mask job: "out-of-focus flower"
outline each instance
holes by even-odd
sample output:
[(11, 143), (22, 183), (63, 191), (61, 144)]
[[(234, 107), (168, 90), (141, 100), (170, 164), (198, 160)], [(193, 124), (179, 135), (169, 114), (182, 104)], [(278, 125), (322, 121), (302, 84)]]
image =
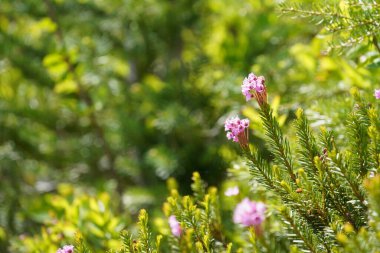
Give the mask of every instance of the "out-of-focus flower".
[(264, 221), (266, 208), (265, 204), (261, 202), (257, 202), (251, 201), (247, 198), (244, 199), (244, 200), (237, 205), (234, 211), (233, 218), (234, 223), (243, 225), (244, 226), (258, 226)]
[(380, 89), (375, 89), (374, 94), (374, 95), (376, 99), (380, 99)]
[(246, 101), (248, 101), (254, 98), (257, 100), (260, 106), (267, 101), (267, 95), (265, 83), (265, 78), (262, 76), (257, 77), (255, 74), (251, 73), (243, 80), (242, 88), (242, 92), (246, 99)]
[(171, 229), (172, 234), (177, 237), (181, 237), (180, 236), (182, 233), (182, 229), (179, 222), (178, 221), (174, 215), (171, 215), (169, 218), (169, 225)]
[(66, 245), (64, 246), (62, 247), (64, 248), (59, 248), (57, 251), (57, 253), (74, 253), (74, 246), (72, 245)]
[(226, 195), (224, 196), (234, 196), (239, 194), (239, 190), (238, 186), (234, 186), (236, 187), (231, 187), (226, 190), (224, 194)]
[(248, 145), (248, 134), (249, 120), (247, 119), (240, 119), (237, 115), (226, 120), (225, 125), (225, 131), (227, 131), (227, 138), (230, 139), (235, 142), (239, 142), (243, 147), (247, 147)]

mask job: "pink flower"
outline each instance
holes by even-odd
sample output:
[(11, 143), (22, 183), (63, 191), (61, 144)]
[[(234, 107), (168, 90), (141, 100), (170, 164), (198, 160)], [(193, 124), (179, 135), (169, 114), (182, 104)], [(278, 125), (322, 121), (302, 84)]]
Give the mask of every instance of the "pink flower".
[(239, 194), (239, 190), (238, 186), (234, 186), (236, 187), (231, 187), (226, 190), (224, 194), (229, 197), (230, 196), (234, 196)]
[(244, 119), (240, 120), (240, 118), (236, 116), (230, 118), (226, 120), (225, 125), (225, 131), (227, 131), (226, 135), (228, 139), (230, 139), (235, 142), (239, 142), (241, 145), (246, 146), (248, 145), (248, 133), (245, 132), (248, 130), (249, 125), (249, 121), (248, 119)]
[(248, 101), (254, 98), (258, 101), (259, 105), (262, 105), (267, 99), (266, 88), (265, 83), (265, 79), (262, 75), (258, 77), (252, 73), (251, 73), (243, 80), (242, 89), (242, 93), (245, 97), (247, 102)]
[(182, 233), (182, 229), (179, 222), (177, 220), (175, 216), (173, 215), (172, 214), (169, 218), (169, 225), (171, 229), (172, 234), (177, 237), (180, 237)]
[(60, 247), (57, 251), (57, 253), (74, 253), (74, 246), (72, 245), (66, 245), (61, 249)]
[(374, 94), (374, 95), (376, 99), (380, 99), (380, 89), (375, 89)]
[(243, 225), (244, 226), (258, 226), (264, 221), (266, 208), (265, 204), (261, 202), (255, 202), (251, 201), (247, 198), (244, 199), (244, 200), (237, 205), (234, 211), (233, 218), (234, 223)]

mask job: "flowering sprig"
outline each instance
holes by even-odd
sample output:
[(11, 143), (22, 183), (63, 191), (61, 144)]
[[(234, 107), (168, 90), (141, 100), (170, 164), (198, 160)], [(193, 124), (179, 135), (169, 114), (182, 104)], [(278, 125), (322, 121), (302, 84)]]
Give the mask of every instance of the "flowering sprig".
[(269, 138), (269, 143), (272, 148), (275, 152), (275, 157), (280, 163), (288, 172), (293, 182), (296, 183), (296, 177), (293, 171), (292, 158), (291, 159), (290, 148), (288, 142), (283, 136), (283, 135), (277, 120), (276, 119), (273, 114), (273, 110), (267, 102), (267, 93), (265, 83), (265, 78), (262, 76), (257, 77), (255, 74), (251, 73), (244, 80), (242, 86), (242, 92), (246, 99), (248, 101), (254, 97), (257, 101), (260, 108), (259, 112), (262, 119), (263, 124), (266, 134)]
[(225, 123), (225, 131), (227, 131), (227, 138), (230, 139), (235, 142), (239, 142), (239, 144), (243, 147), (248, 147), (248, 134), (249, 120), (247, 119), (241, 119), (237, 116), (233, 116), (235, 117), (228, 118)]
[(246, 101), (248, 101), (254, 98), (256, 99), (260, 107), (261, 106), (267, 102), (267, 93), (265, 83), (265, 78), (262, 76), (258, 76), (258, 78), (255, 74), (251, 73), (243, 80), (242, 88), (242, 92), (246, 99)]

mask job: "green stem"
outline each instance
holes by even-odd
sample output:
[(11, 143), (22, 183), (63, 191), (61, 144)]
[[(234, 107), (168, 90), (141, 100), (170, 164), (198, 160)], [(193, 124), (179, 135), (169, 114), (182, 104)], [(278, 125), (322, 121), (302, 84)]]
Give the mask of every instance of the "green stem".
[(269, 178), (267, 174), (265, 173), (263, 168), (261, 168), (260, 164), (257, 158), (252, 154), (250, 150), (244, 150), (244, 153), (247, 158), (251, 161), (254, 167), (258, 170), (265, 180), (267, 185), (268, 186), (273, 189), (277, 189), (277, 187), (275, 186), (273, 181)]
[(287, 147), (283, 145), (287, 145), (287, 140), (283, 137), (282, 132), (276, 119), (273, 115), (272, 109), (271, 109), (269, 104), (265, 103), (261, 106), (260, 112), (263, 122), (264, 126), (267, 132), (267, 136), (273, 141), (273, 147), (277, 152), (281, 159), (293, 182), (296, 183), (296, 177), (293, 171), (291, 157), (287, 148)]

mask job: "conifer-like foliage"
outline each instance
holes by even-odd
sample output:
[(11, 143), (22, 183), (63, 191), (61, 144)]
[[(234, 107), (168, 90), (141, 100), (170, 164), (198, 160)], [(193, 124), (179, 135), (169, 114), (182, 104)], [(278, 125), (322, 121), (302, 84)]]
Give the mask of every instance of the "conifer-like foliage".
[[(222, 252), (226, 253), (235, 252), (287, 252), (289, 245), (284, 234), (270, 233), (265, 233), (257, 231), (252, 227), (248, 229), (240, 230), (228, 231), (229, 224), (225, 224), (222, 219), (223, 211), (217, 188), (213, 187), (206, 188), (205, 183), (200, 177), (199, 172), (194, 172), (192, 179), (193, 196), (181, 196), (171, 178), (167, 187), (171, 194), (163, 205), (164, 214), (168, 217), (172, 215), (176, 217), (181, 228), (181, 235), (164, 232), (164, 235), (158, 235), (154, 236), (152, 233), (153, 229), (149, 221), (147, 212), (143, 208), (139, 213), (136, 233), (125, 231), (121, 233), (122, 246), (119, 250), (109, 251), (115, 253), (144, 253), (149, 252), (153, 253), (164, 252)], [(75, 245), (76, 253), (89, 253), (88, 247), (84, 241), (79, 235)], [(237, 232), (237, 236), (232, 234)]]
[[(380, 156), (379, 150), (380, 124), (378, 104), (366, 102), (358, 90), (352, 90), (352, 110), (347, 116), (345, 139), (349, 145), (338, 144), (335, 140), (336, 133), (323, 127), (315, 134), (303, 110), (298, 108), (294, 124), (297, 134), (296, 145), (291, 145), (283, 133), (269, 104), (265, 102), (259, 105), (259, 109), (270, 151), (274, 154), (275, 159), (271, 162), (264, 160), (257, 149), (250, 146), (240, 145), (252, 175), (251, 179), (261, 184), (276, 197), (275, 205), (269, 208), (265, 225), (259, 229), (254, 227), (242, 228), (244, 232), (239, 239), (231, 235), (226, 228), (232, 225), (222, 219), (223, 214), (217, 189), (213, 186), (207, 189), (199, 174), (194, 172), (192, 186), (193, 196), (180, 196), (175, 184), (169, 183), (170, 195), (164, 205), (164, 212), (167, 217), (174, 215), (180, 228), (180, 233), (175, 233), (171, 224), (172, 234), (168, 234), (163, 239), (159, 234), (155, 240), (150, 231), (146, 210), (140, 210), (137, 238), (127, 233), (122, 236), (124, 245), (120, 252), (159, 252), (161, 239), (165, 242), (162, 246), (163, 252), (320, 252), (376, 252), (380, 244), (379, 234), (380, 230), (380, 206), (378, 200), (380, 196), (380, 178), (377, 174)], [(275, 225), (281, 228), (273, 231)]]
[[(267, 147), (273, 158), (271, 161), (263, 158), (261, 150), (255, 148), (256, 143), (249, 143), (248, 120), (237, 117), (226, 120), (225, 127), (228, 138), (238, 143), (251, 173), (250, 181), (255, 181), (263, 186), (275, 198), (266, 204), (253, 202), (246, 198), (236, 205), (233, 215), (222, 207), (217, 188), (207, 186), (198, 172), (193, 172), (191, 188), (194, 196), (181, 196), (176, 182), (172, 179), (168, 181), (169, 196), (163, 206), (164, 214), (167, 218), (166, 231), (152, 227), (145, 209), (140, 210), (138, 217), (137, 232), (123, 232), (121, 236), (122, 244), (119, 253), (130, 252), (134, 253), (181, 252), (311, 252), (349, 252), (358, 249), (362, 252), (376, 252), (380, 243), (379, 194), (380, 132), (379, 104), (375, 101), (370, 103), (365, 93), (353, 88), (349, 99), (351, 108), (345, 118), (345, 131), (338, 133), (323, 126), (317, 131), (313, 129), (303, 109), (299, 108), (295, 114), (294, 126), (296, 137), (292, 143), (283, 132), (270, 104), (271, 94), (267, 92), (264, 77), (257, 77), (252, 73), (243, 81), (242, 90), (248, 101), (248, 107), (258, 105), (257, 109), (262, 123)], [(89, 249), (82, 239), (77, 239), (76, 251), (88, 253)], [(230, 234), (229, 229), (238, 229), (243, 232), (240, 236), (235, 235), (237, 230)], [(265, 217), (259, 216), (259, 209), (266, 213)], [(227, 220), (232, 220), (238, 225), (233, 225)], [(238, 191), (227, 195), (238, 195)]]
[[(237, 124), (247, 121), (236, 118), (226, 121), (226, 129), (236, 137), (233, 141), (238, 142), (249, 167), (253, 180), (261, 184), (276, 197), (275, 206), (270, 209), (271, 217), (282, 221), (280, 231), (273, 231), (269, 217), (265, 227), (256, 227), (252, 225), (246, 230), (248, 234), (244, 243), (234, 241), (225, 230), (216, 189), (212, 187), (207, 190), (198, 173), (194, 173), (191, 187), (195, 197), (185, 196), (181, 198), (176, 188), (170, 188), (171, 194), (164, 206), (166, 216), (174, 215), (180, 230), (175, 232), (171, 223), (172, 235), (169, 236), (166, 247), (173, 252), (230, 252), (236, 243), (238, 251), (269, 252), (349, 252), (358, 249), (362, 252), (376, 252), (379, 245), (379, 211), (378, 196), (379, 178), (378, 174), (380, 160), (379, 146), (380, 130), (379, 107), (377, 103), (369, 103), (357, 88), (351, 90), (351, 110), (346, 116), (344, 133), (322, 127), (317, 132), (312, 128), (307, 117), (301, 108), (297, 110), (294, 125), (296, 132), (296, 143), (290, 143), (284, 134), (267, 100), (266, 85), (249, 91), (257, 101), (259, 113), (265, 134), (268, 148), (273, 155), (273, 161), (268, 161), (263, 158), (260, 151), (248, 142), (248, 136), (243, 127), (239, 128)], [(126, 244), (128, 249), (138, 249), (134, 252), (151, 252), (150, 234), (147, 227), (146, 211), (142, 210), (139, 217), (140, 232), (132, 247), (129, 238)], [(338, 133), (341, 139), (346, 141), (336, 141)]]
[[(380, 46), (379, 42), (380, 30), (380, 5), (378, 1), (374, 0), (366, 0), (362, 1), (352, 0), (345, 0), (343, 1), (334, 0), (330, 1), (312, 1), (308, 4), (302, 3), (298, 1), (286, 1), (280, 4), (282, 13), (288, 15), (299, 18), (306, 18), (311, 20), (322, 27), (322, 31), (320, 34), (328, 37), (329, 43), (328, 51), (335, 50), (339, 52), (346, 51), (353, 48), (360, 53), (366, 52), (369, 48), (373, 48), (380, 53)], [(372, 67), (379, 67), (379, 57), (372, 55), (365, 60), (365, 63)]]
[(379, 24), (380, 16), (380, 5), (378, 1), (374, 0), (363, 0), (365, 1), (349, 0), (340, 1), (336, 0), (332, 0), (330, 1), (310, 1), (311, 4), (300, 3), (297, 1), (286, 1), (280, 5), (283, 13), (302, 18), (309, 18), (324, 28), (324, 34), (328, 34), (331, 35), (331, 45), (329, 49), (349, 49), (358, 45), (358, 44), (367, 45), (371, 44), (373, 46), (380, 52), (379, 36), (380, 36)]
[(358, 91), (353, 90), (353, 110), (347, 117), (346, 131), (344, 138), (349, 143), (348, 147), (339, 147), (334, 140), (337, 133), (321, 128), (318, 138), (313, 132), (307, 119), (302, 109), (297, 110), (295, 123), (298, 145), (296, 154), (290, 154), (289, 144), (267, 104), (261, 105), (260, 112), (268, 140), (268, 147), (273, 152), (278, 171), (268, 170), (268, 165), (264, 165), (257, 157), (258, 153), (254, 150), (252, 155), (247, 155), (254, 179), (264, 179), (263, 184), (271, 187), (281, 199), (284, 206), (280, 211), (284, 222), (290, 232), (289, 238), (302, 249), (311, 252), (332, 252), (340, 248), (342, 235), (336, 241), (336, 233), (344, 233), (344, 227), (349, 227), (351, 234), (357, 232), (359, 236), (369, 227), (368, 212), (368, 197), (363, 184), (366, 179), (378, 171), (379, 154), (376, 150), (379, 144), (377, 140), (380, 133), (376, 127), (379, 123), (379, 118), (373, 115), (378, 114), (378, 106), (369, 104), (362, 99)]

